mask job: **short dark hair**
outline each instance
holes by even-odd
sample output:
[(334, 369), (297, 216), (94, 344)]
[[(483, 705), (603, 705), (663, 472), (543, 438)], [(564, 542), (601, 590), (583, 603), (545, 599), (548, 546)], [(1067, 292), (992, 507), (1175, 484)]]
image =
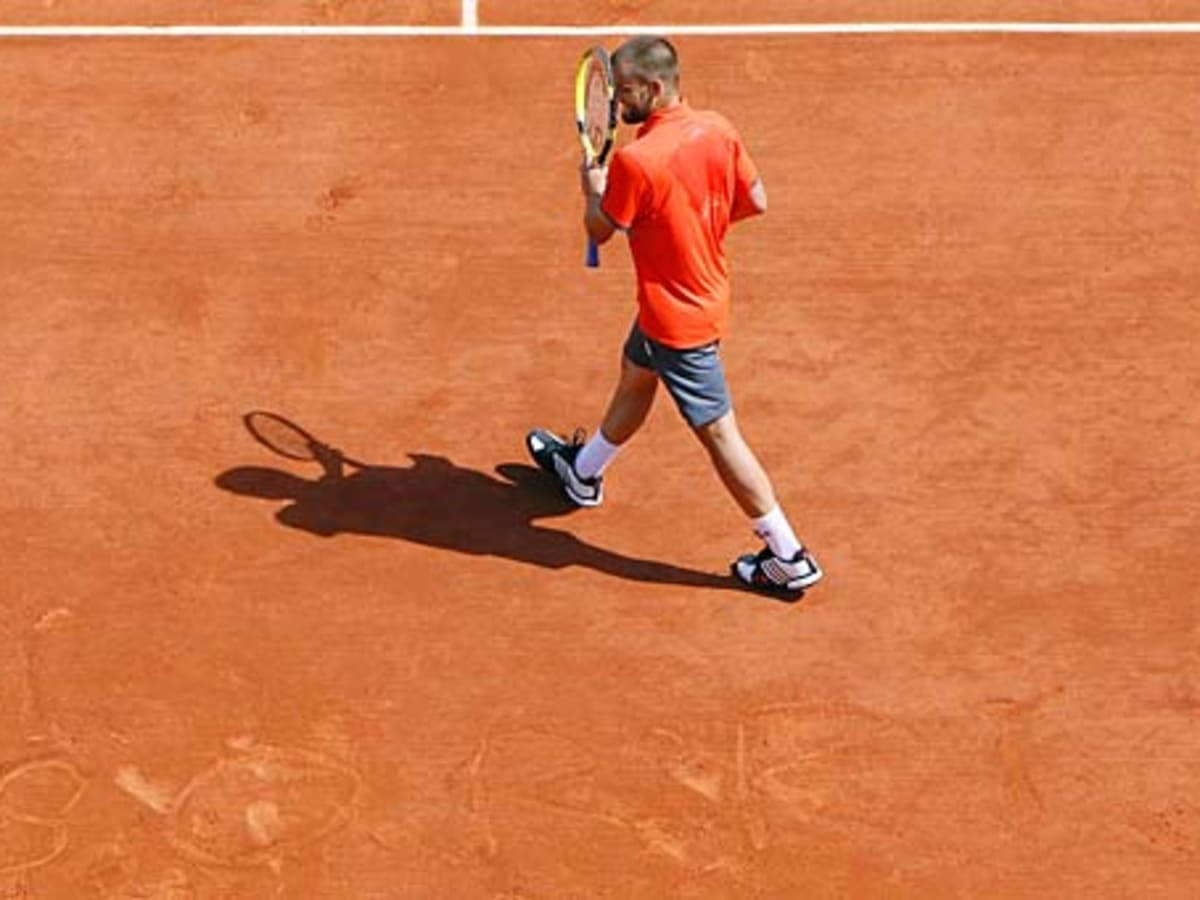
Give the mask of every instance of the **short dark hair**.
[(649, 35), (632, 37), (620, 46), (613, 55), (614, 64), (628, 64), (636, 76), (646, 81), (658, 79), (674, 87), (678, 85), (680, 68), (678, 54), (673, 44), (664, 37)]

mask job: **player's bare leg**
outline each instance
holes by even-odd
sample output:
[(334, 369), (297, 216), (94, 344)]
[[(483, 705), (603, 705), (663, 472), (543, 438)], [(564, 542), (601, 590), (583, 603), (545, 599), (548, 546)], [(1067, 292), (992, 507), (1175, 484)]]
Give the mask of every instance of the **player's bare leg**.
[(620, 446), (627, 442), (643, 424), (653, 404), (658, 383), (658, 373), (633, 363), (623, 355), (619, 379), (600, 427), (600, 431), (609, 443)]
[(747, 516), (755, 520), (764, 516), (778, 505), (769, 477), (740, 432), (734, 413), (730, 411), (713, 422), (694, 428), (695, 433), (707, 451), (720, 478), (735, 501)]
[(740, 557), (732, 566), (735, 575), (751, 587), (796, 596), (823, 577), (821, 569), (796, 536), (777, 499), (768, 475), (740, 432), (734, 414), (730, 411), (713, 422), (694, 428), (695, 433), (707, 451), (721, 480), (737, 504), (752, 521), (754, 531), (767, 545), (762, 553)]
[(621, 448), (642, 426), (654, 402), (659, 377), (654, 371), (635, 364), (622, 355), (620, 375), (600, 427), (581, 448), (573, 461), (574, 472), (582, 479), (589, 480), (599, 479)]
[(593, 507), (603, 502), (603, 472), (616, 456), (622, 445), (632, 437), (644, 422), (653, 404), (659, 376), (653, 371), (636, 365), (623, 356), (619, 378), (600, 428), (584, 443), (581, 432), (570, 442), (549, 431), (537, 428), (526, 437), (527, 447), (539, 465), (559, 478), (568, 497), (579, 506)]

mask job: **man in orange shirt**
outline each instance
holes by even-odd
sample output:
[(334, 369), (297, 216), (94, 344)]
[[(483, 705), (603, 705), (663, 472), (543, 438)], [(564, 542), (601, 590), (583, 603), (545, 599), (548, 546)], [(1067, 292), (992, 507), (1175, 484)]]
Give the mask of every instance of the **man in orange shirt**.
[(588, 235), (600, 245), (618, 231), (627, 233), (638, 279), (638, 314), (625, 345), (620, 378), (600, 427), (590, 439), (569, 442), (541, 428), (527, 435), (528, 448), (539, 465), (559, 478), (568, 497), (582, 507), (602, 503), (604, 470), (646, 419), (660, 379), (710, 456), (720, 478), (766, 545), (760, 552), (739, 557), (730, 567), (734, 575), (750, 588), (793, 597), (820, 580), (823, 573), (813, 556), (799, 541), (776, 499), (771, 482), (737, 426), (719, 355), (719, 343), (728, 328), (730, 300), (729, 266), (722, 245), (730, 224), (766, 212), (766, 189), (735, 128), (717, 113), (693, 110), (679, 95), (679, 62), (674, 46), (663, 38), (645, 36), (629, 40), (613, 54), (614, 75), (623, 122), (640, 125), (635, 141), (615, 151), (609, 168), (584, 169), (582, 184), (587, 204), (584, 222)]

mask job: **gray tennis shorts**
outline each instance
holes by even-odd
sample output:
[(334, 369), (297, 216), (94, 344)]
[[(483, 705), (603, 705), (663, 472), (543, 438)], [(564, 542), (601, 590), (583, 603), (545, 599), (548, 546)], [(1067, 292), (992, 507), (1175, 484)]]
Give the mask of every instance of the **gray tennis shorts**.
[(729, 412), (732, 406), (729, 392), (716, 342), (690, 349), (677, 349), (662, 345), (644, 335), (635, 320), (624, 347), (624, 355), (633, 364), (656, 372), (676, 404), (684, 419), (694, 428), (709, 424)]

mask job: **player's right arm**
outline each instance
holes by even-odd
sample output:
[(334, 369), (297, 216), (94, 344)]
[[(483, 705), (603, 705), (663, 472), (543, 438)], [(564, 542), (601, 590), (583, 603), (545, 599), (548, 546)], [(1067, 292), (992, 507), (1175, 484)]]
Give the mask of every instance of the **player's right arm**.
[(732, 162), (734, 173), (734, 195), (730, 213), (731, 223), (763, 214), (767, 211), (767, 196), (764, 183), (740, 136), (730, 127)]
[(584, 227), (590, 239), (597, 245), (602, 245), (610, 239), (617, 228), (601, 207), (607, 187), (607, 168), (597, 167), (589, 167), (585, 163), (581, 170), (581, 181), (585, 202)]
[(622, 149), (614, 153), (605, 177), (605, 184), (596, 206), (595, 214), (603, 219), (606, 224), (613, 229), (628, 232), (634, 225), (641, 212), (649, 193), (649, 185), (641, 168), (627, 150)]

